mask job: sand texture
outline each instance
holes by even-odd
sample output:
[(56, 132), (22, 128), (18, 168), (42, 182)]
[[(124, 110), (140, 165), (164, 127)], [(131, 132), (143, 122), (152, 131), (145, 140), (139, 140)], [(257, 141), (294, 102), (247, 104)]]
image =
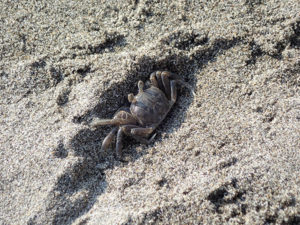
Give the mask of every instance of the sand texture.
[[(130, 1), (95, 0), (77, 1), (66, 0), (16, 1), (1, 0), (0, 8), (0, 225), (40, 225), (55, 224), (59, 225), (138, 224), (248, 224), (255, 225), (272, 224), (291, 225), (300, 224), (300, 1), (290, 0), (191, 1), (187, 0), (169, 1), (140, 0)], [(124, 141), (122, 161), (116, 159), (114, 150), (100, 151), (102, 141), (113, 127), (107, 126), (90, 129), (89, 124), (96, 118), (111, 118), (117, 109), (128, 104), (127, 95), (132, 92), (136, 94), (138, 80), (148, 81), (151, 71), (168, 70), (176, 73), (193, 87), (195, 96), (188, 89), (178, 86), (178, 99), (172, 110), (156, 131), (157, 135), (151, 145), (141, 144), (127, 137)]]

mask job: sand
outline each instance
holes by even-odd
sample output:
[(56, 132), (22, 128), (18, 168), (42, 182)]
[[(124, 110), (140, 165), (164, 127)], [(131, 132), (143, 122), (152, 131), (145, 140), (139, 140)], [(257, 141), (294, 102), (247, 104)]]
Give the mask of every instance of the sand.
[[(0, 224), (175, 224), (300, 224), (300, 2), (295, 0), (189, 1), (92, 1), (47, 1), (1, 1), (0, 6), (0, 177)], [(172, 110), (156, 131), (157, 136), (151, 145), (140, 144), (129, 138), (125, 138), (122, 161), (116, 160), (113, 149), (105, 152), (100, 150), (103, 139), (112, 128), (108, 126), (92, 129), (88, 126), (94, 118), (111, 118), (118, 108), (127, 104), (127, 93), (137, 93), (137, 80), (148, 81), (151, 71), (168, 70), (176, 73), (193, 87), (195, 95), (183, 87), (178, 87), (178, 99)]]

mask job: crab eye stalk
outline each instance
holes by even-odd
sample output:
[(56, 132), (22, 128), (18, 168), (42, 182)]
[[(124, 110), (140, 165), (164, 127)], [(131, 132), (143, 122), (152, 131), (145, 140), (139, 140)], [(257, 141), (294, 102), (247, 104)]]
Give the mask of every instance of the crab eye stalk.
[(128, 94), (128, 100), (131, 104), (132, 103), (136, 102), (135, 95), (134, 97), (133, 93), (129, 93), (131, 94)]
[(143, 91), (144, 85), (143, 81), (140, 80), (138, 83), (139, 94), (140, 93), (144, 92)]

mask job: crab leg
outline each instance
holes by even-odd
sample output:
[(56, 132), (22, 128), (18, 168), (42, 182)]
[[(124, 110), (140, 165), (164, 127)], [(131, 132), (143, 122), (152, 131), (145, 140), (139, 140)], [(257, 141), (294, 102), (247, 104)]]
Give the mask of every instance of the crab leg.
[(138, 136), (132, 136), (135, 140), (143, 144), (147, 144), (147, 145), (151, 143), (154, 139), (156, 135), (156, 133), (153, 135), (152, 136), (149, 140), (145, 138)]
[(164, 87), (162, 81), (161, 75), (161, 71), (157, 71), (155, 75), (156, 75), (156, 77), (159, 89), (162, 89), (160, 90), (164, 91)]
[(171, 97), (171, 91), (169, 78), (170, 74), (169, 72), (162, 72), (161, 75), (161, 77), (164, 88), (165, 93), (168, 99), (172, 98)]
[(171, 98), (172, 106), (176, 101), (177, 97), (177, 93), (176, 82), (178, 82), (173, 80), (170, 82), (171, 86)]
[(190, 90), (193, 96), (195, 96), (195, 93), (192, 86), (185, 82), (181, 80), (176, 80), (176, 84), (177, 83), (181, 85)]
[(133, 128), (131, 129), (131, 133), (132, 135), (136, 135), (146, 137), (151, 134), (154, 130), (154, 128), (152, 127), (142, 128), (144, 127), (136, 127), (138, 128)]
[(122, 127), (123, 131), (126, 135), (130, 136), (135, 139), (135, 140), (144, 144), (150, 144), (153, 140), (155, 138), (156, 134), (153, 135), (149, 140), (143, 137), (137, 135), (133, 135), (131, 132), (132, 129), (137, 128), (141, 128), (141, 127), (134, 125), (125, 125), (123, 126)]
[(91, 127), (95, 127), (105, 125), (118, 125), (120, 121), (120, 119), (101, 119), (97, 118), (93, 120), (90, 125)]
[(117, 134), (116, 147), (116, 154), (117, 158), (119, 158), (120, 159), (122, 154), (121, 149), (122, 151), (122, 145), (123, 131), (121, 126), (118, 130)]
[(117, 131), (117, 127), (116, 127), (114, 128), (110, 131), (110, 132), (105, 138), (102, 143), (101, 150), (106, 150), (108, 148), (112, 141), (115, 136), (115, 135)]
[(136, 120), (131, 114), (123, 110), (121, 110), (116, 113), (113, 119), (100, 119), (98, 118), (94, 119), (90, 125), (92, 127), (94, 127), (106, 125), (115, 125), (132, 124), (136, 124), (137, 121)]
[(159, 88), (158, 83), (156, 79), (155, 72), (153, 72), (152, 74), (151, 72), (150, 79), (151, 83), (154, 87)]
[(168, 77), (171, 79), (176, 81), (176, 83), (181, 85), (190, 90), (193, 96), (195, 95), (194, 90), (193, 92), (193, 87), (189, 84), (186, 82), (181, 79), (183, 78), (180, 78), (177, 74), (165, 71), (165, 72), (162, 73), (168, 73)]

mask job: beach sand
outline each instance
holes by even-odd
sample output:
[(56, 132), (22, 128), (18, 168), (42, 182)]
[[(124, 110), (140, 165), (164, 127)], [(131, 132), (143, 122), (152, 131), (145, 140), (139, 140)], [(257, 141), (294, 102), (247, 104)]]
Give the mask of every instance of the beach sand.
[[(0, 1), (0, 8), (0, 177), (0, 224), (78, 224), (290, 224), (300, 224), (300, 2), (295, 0), (189, 1), (148, 1), (144, 0), (126, 1), (43, 1)], [(107, 126), (90, 129), (88, 125), (94, 118), (111, 118), (118, 108), (127, 104), (127, 95), (132, 92), (137, 94), (137, 80), (148, 81), (151, 71), (166, 70), (176, 73), (193, 87), (195, 95), (183, 87), (178, 86), (178, 99), (172, 110), (156, 131), (157, 136), (150, 145), (141, 144), (125, 137), (122, 162), (115, 158), (113, 149), (105, 152), (100, 151), (102, 141), (112, 127)]]

